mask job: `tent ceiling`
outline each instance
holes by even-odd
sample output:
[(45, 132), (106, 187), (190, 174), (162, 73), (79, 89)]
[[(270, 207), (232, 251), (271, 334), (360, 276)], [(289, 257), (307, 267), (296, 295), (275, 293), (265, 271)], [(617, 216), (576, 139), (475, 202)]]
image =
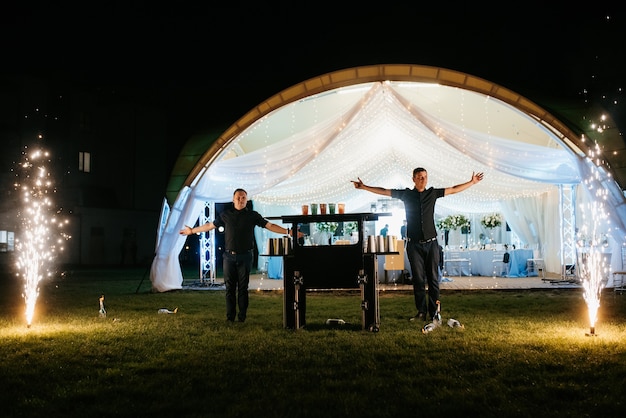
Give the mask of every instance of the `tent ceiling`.
[[(387, 83), (407, 101), (401, 104), (407, 109), (418, 108), (440, 121), (464, 131), (468, 136), (481, 139), (487, 144), (491, 138), (503, 139), (545, 148), (547, 152), (566, 148), (579, 156), (584, 153), (578, 146), (584, 146), (568, 128), (535, 104), (501, 87), (460, 73), (428, 67), (404, 66), (377, 66), (360, 68), (334, 73), (304, 82), (271, 98), (254, 109), (223, 133), (201, 157), (186, 179), (184, 184), (191, 184), (199, 173), (213, 163), (259, 152), (279, 142), (292, 140), (305, 131), (313, 132), (339, 115), (347, 114), (373, 90), (373, 86), (383, 80), (396, 79)], [(410, 173), (415, 166), (424, 166), (429, 170), (430, 186), (450, 186), (467, 180), (473, 171), (485, 171), (484, 186), (444, 200), (451, 210), (495, 211), (498, 199), (539, 194), (553, 188), (552, 184), (522, 179), (498, 170), (485, 159), (481, 164), (467, 156), (467, 150), (452, 147), (436, 133), (438, 128), (410, 121), (385, 99), (376, 98), (345, 123), (345, 131), (340, 133), (342, 140), (327, 149), (294, 176), (253, 195), (253, 200), (285, 204), (289, 201), (322, 201), (353, 200), (353, 207), (363, 205), (373, 196), (355, 196), (350, 180), (360, 176), (366, 183), (392, 187), (411, 187)], [(524, 155), (512, 153), (511, 159), (521, 159)], [(247, 187), (234, 179), (233, 187)], [(187, 168), (194, 157), (186, 156)]]
[[(312, 139), (326, 135), (325, 128), (339, 125), (343, 128), (329, 146), (320, 149), (319, 155), (287, 179), (252, 196), (256, 202), (284, 206), (313, 201), (347, 201), (350, 208), (369, 207), (372, 196), (355, 190), (349, 181), (360, 177), (368, 183), (388, 187), (412, 187), (411, 172), (417, 165), (428, 168), (431, 185), (449, 186), (467, 181), (474, 170), (486, 172), (486, 181), (470, 193), (453, 196), (442, 201), (440, 205), (454, 211), (484, 212), (497, 211), (499, 199), (534, 196), (554, 188), (553, 184), (540, 184), (497, 171), (495, 167), (476, 161), (438, 136), (432, 127), (426, 126), (405, 110), (411, 106), (424, 110), (437, 119), (461, 129), (469, 136), (482, 135), (485, 141), (485, 152), (489, 152), (488, 138), (504, 138), (550, 149), (562, 149), (551, 133), (535, 120), (498, 100), (458, 88), (427, 83), (388, 82), (384, 88), (377, 83), (367, 83), (331, 90), (281, 107), (255, 123), (235, 139), (215, 162), (222, 161), (257, 152), (262, 159), (263, 150), (282, 142), (299, 144), (301, 135), (308, 135)], [(399, 92), (410, 103), (400, 103), (390, 92), (389, 87)], [(337, 115), (346, 115), (344, 119), (337, 124)], [(513, 160), (520, 155), (512, 155)], [(229, 189), (236, 187), (234, 182)]]

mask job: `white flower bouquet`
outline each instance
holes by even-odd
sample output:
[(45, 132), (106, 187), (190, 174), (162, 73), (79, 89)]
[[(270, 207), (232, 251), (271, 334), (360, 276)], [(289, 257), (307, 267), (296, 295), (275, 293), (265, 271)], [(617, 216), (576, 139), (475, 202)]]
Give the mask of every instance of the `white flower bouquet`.
[(441, 230), (446, 230), (448, 231), (454, 229), (454, 227), (452, 219), (449, 215), (448, 217), (440, 219), (436, 222), (436, 227)]
[(503, 219), (501, 214), (497, 213), (492, 213), (494, 214), (489, 214), (484, 216), (481, 220), (481, 224), (486, 228), (490, 229), (498, 227), (502, 224)]
[(461, 214), (457, 215), (453, 215), (454, 219), (454, 224), (455, 222), (456, 227), (455, 229), (459, 228), (463, 229), (464, 228), (469, 228), (470, 226), (470, 220), (465, 216)]
[(437, 228), (443, 230), (455, 230), (459, 228), (470, 228), (470, 221), (465, 215), (459, 214), (457, 215), (450, 215), (445, 218), (439, 220), (436, 224)]

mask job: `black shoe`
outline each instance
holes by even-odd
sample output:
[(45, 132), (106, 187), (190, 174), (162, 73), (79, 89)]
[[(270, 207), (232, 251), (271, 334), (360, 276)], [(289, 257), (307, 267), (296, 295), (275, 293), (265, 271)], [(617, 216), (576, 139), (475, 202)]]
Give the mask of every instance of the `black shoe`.
[(238, 318), (237, 321), (238, 322), (242, 323), (245, 322), (245, 317), (244, 319), (240, 318)]
[(425, 313), (421, 312), (415, 316), (410, 318), (409, 321), (425, 321), (425, 317), (426, 317)]

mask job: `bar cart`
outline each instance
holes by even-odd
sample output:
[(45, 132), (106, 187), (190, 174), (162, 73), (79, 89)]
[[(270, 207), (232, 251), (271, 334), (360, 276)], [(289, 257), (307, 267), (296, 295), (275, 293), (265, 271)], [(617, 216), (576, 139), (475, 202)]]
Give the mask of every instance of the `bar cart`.
[(380, 216), (387, 216), (391, 214), (361, 213), (347, 213), (349, 214), (293, 215), (280, 217), (285, 224), (291, 224), (293, 229), (312, 231), (316, 224), (329, 223), (336, 223), (337, 225), (356, 224), (358, 233), (354, 233), (354, 239), (349, 241), (342, 240), (334, 242), (330, 239), (327, 245), (314, 244), (293, 240), (292, 247), (287, 253), (282, 255), (284, 264), (284, 300), (283, 311), (284, 327), (290, 329), (298, 329), (306, 325), (306, 289), (360, 289), (362, 317), (362, 329), (374, 332), (379, 331), (380, 321), (378, 294), (378, 283), (377, 256), (385, 254), (399, 254), (394, 251), (374, 251), (366, 245), (364, 229), (366, 221), (375, 221)]

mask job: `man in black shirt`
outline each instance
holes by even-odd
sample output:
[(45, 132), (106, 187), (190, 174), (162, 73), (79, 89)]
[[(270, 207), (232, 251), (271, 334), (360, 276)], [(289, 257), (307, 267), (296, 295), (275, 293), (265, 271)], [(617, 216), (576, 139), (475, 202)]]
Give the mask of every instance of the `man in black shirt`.
[[(226, 310), (227, 320), (231, 322), (237, 317), (238, 322), (245, 322), (249, 301), (248, 294), (249, 278), (252, 266), (254, 242), (254, 226), (265, 228), (275, 233), (290, 235), (290, 228), (285, 228), (270, 222), (257, 212), (247, 208), (248, 199), (246, 190), (238, 188), (233, 193), (233, 207), (225, 210), (217, 216), (214, 221), (194, 228), (187, 226), (180, 230), (180, 234), (185, 235), (210, 231), (223, 226), (225, 235), (225, 249), (223, 257), (223, 269), (226, 292)], [(240, 312), (236, 314), (237, 304)], [(298, 232), (299, 237), (304, 234)]]
[[(437, 199), (444, 196), (460, 192), (479, 182), (483, 179), (483, 173), (473, 173), (471, 178), (468, 182), (445, 188), (426, 188), (428, 178), (427, 169), (419, 167), (414, 169), (412, 179), (414, 183), (414, 189), (390, 189), (365, 185), (361, 179), (353, 181), (355, 188), (390, 197), (399, 199), (404, 202), (407, 222), (407, 254), (412, 272), (414, 296), (417, 313), (411, 320), (437, 320), (437, 307), (439, 300), (439, 269), (440, 255), (434, 219), (435, 204)], [(428, 301), (426, 301), (426, 282), (428, 286)]]

